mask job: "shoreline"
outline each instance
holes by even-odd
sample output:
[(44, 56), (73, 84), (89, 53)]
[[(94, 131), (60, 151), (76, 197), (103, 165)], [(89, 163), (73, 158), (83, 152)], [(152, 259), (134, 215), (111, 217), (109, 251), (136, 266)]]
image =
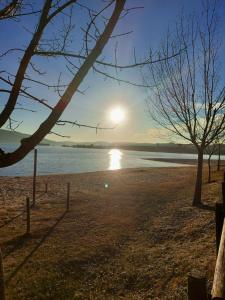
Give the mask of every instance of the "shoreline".
[[(55, 173), (41, 174), (37, 174), (36, 177), (41, 177), (60, 176), (72, 176), (85, 174), (89, 174), (109, 172), (122, 172), (135, 171), (139, 171), (153, 169), (153, 170), (158, 169), (166, 169), (183, 168), (192, 167), (192, 165), (186, 165), (185, 163), (181, 162), (173, 162), (173, 159), (164, 160), (160, 158), (153, 159), (149, 158), (141, 158), (144, 160), (149, 160), (161, 162), (166, 162), (171, 163), (171, 165), (165, 166), (153, 167), (155, 166), (143, 167), (131, 167), (112, 170), (108, 170), (90, 171), (81, 172), (73, 173)], [(31, 175), (0, 175), (0, 179), (7, 178), (16, 178), (14, 179), (21, 178), (31, 178), (33, 177), (32, 173)]]
[[(165, 162), (178, 164), (182, 164), (186, 165), (193, 166), (197, 165), (197, 159), (187, 159), (165, 158), (144, 158), (142, 159), (148, 160), (161, 162)], [(215, 166), (217, 164), (217, 160), (211, 160), (211, 164)], [(207, 162), (207, 159), (203, 159), (204, 164), (208, 163)], [(221, 160), (221, 164), (225, 164), (225, 160)]]

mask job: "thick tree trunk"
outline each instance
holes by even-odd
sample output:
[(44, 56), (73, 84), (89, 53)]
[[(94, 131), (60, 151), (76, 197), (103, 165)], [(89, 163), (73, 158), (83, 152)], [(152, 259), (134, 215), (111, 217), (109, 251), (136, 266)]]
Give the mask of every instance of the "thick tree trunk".
[(197, 206), (201, 205), (201, 201), (202, 187), (202, 182), (203, 164), (203, 151), (202, 149), (198, 149), (198, 156), (197, 171), (195, 187), (195, 191), (193, 201), (193, 206)]

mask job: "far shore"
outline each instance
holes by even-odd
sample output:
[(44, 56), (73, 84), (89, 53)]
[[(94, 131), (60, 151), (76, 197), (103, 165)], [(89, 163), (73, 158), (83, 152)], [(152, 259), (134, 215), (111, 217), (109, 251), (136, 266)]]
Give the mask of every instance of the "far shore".
[[(147, 160), (163, 162), (173, 163), (180, 164), (186, 164), (191, 166), (192, 165), (197, 165), (197, 159), (184, 159), (168, 158), (142, 158), (146, 160)], [(217, 160), (211, 160), (211, 163), (212, 165), (216, 165), (217, 164)], [(225, 160), (221, 160), (221, 165), (225, 165)], [(208, 160), (206, 159), (204, 159), (204, 163), (207, 163)]]
[[(95, 144), (75, 144), (71, 145), (65, 144), (60, 145), (63, 147), (76, 148), (101, 149), (108, 149), (117, 148), (123, 150), (135, 151), (148, 152), (170, 153), (185, 154), (197, 154), (197, 151), (195, 147), (191, 144), (175, 144), (171, 143), (159, 144), (148, 144), (144, 145), (136, 143), (136, 144), (113, 143), (105, 145), (100, 145), (93, 143)], [(225, 145), (221, 145), (221, 155), (224, 155), (225, 151)], [(218, 154), (217, 150), (214, 155)], [(206, 154), (208, 153), (203, 153)]]

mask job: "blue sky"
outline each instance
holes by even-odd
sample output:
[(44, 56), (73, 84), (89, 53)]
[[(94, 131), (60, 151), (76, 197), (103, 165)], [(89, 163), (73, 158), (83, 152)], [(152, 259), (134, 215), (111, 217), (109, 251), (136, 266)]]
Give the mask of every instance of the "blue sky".
[[(70, 140), (76, 142), (88, 141), (131, 142), (166, 142), (170, 140), (163, 130), (158, 130), (148, 114), (145, 102), (146, 94), (144, 89), (124, 84), (119, 84), (113, 80), (105, 79), (91, 71), (85, 79), (80, 88), (85, 91), (85, 95), (76, 94), (63, 115), (62, 119), (93, 125), (112, 126), (109, 116), (110, 110), (117, 105), (122, 106), (126, 113), (126, 118), (116, 129), (109, 131), (98, 131), (97, 136), (94, 130), (69, 126), (63, 127), (55, 126), (54, 131), (71, 137)], [(115, 32), (120, 33), (132, 30), (133, 34), (117, 39), (118, 45), (117, 55), (119, 64), (132, 63), (134, 47), (137, 58), (142, 59), (147, 56), (149, 48), (158, 50), (160, 46), (160, 40), (165, 34), (169, 26), (173, 26), (181, 10), (187, 15), (194, 12), (200, 14), (202, 7), (202, 0), (127, 0), (127, 6), (144, 6), (143, 9), (133, 11), (125, 18), (120, 21)], [(9, 21), (0, 23), (0, 39), (5, 41), (1, 48), (2, 53), (10, 47), (24, 47), (30, 39), (30, 34), (24, 30), (24, 26), (30, 30), (34, 28), (36, 21), (35, 17), (26, 17), (22, 22)], [(21, 99), (21, 103), (25, 103), (26, 107), (37, 110), (36, 114), (17, 110), (14, 118), (19, 121), (24, 121), (17, 130), (27, 133), (33, 133), (48, 114), (47, 110), (27, 100)], [(44, 79), (53, 84), (61, 71), (64, 82), (69, 79), (65, 65), (65, 60), (61, 59), (48, 60), (41, 57), (36, 57), (32, 60), (43, 70), (49, 71)], [(74, 15), (76, 19), (76, 26), (70, 50), (78, 50), (81, 45), (81, 27), (87, 22), (86, 15), (83, 10), (77, 9)], [(6, 70), (15, 73), (18, 65), (18, 56), (14, 53), (0, 60), (1, 70)], [(53, 104), (57, 99), (58, 95), (39, 87), (33, 87), (32, 91), (39, 97), (43, 97)], [(118, 72), (119, 77), (135, 82), (141, 82), (140, 70), (136, 69), (124, 72)], [(105, 49), (103, 55), (107, 61), (114, 61), (114, 48), (116, 41), (112, 40)], [(221, 32), (225, 34), (225, 4), (224, 0), (218, 0), (219, 10), (221, 21)], [(50, 134), (48, 138), (59, 140), (63, 139)], [(55, 29), (51, 27), (45, 34), (51, 35)], [(96, 8), (100, 2), (95, 1)], [(80, 3), (91, 3), (87, 0)], [(54, 28), (60, 27), (60, 22)]]

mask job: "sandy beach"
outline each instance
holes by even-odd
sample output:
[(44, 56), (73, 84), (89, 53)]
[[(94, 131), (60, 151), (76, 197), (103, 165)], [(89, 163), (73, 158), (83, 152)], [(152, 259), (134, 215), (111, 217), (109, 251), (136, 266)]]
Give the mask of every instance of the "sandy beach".
[[(81, 174), (41, 176), (37, 178), (37, 206), (31, 210), (31, 236), (24, 236), (26, 221), (24, 211), (26, 195), (31, 197), (32, 177), (0, 177), (0, 223), (1, 229), (0, 241), (3, 253), (7, 292), (7, 300), (72, 299), (82, 300), (95, 299), (186, 299), (187, 277), (193, 270), (200, 270), (211, 282), (214, 270), (216, 255), (215, 251), (214, 204), (219, 196), (219, 183), (204, 184), (203, 199), (207, 205), (204, 210), (191, 207), (195, 168), (191, 167), (161, 168), (132, 169)], [(67, 182), (71, 182), (71, 193), (70, 210), (65, 213), (66, 187)], [(221, 174), (215, 172), (214, 177), (219, 180)], [(48, 191), (45, 193), (45, 183), (48, 183)]]

